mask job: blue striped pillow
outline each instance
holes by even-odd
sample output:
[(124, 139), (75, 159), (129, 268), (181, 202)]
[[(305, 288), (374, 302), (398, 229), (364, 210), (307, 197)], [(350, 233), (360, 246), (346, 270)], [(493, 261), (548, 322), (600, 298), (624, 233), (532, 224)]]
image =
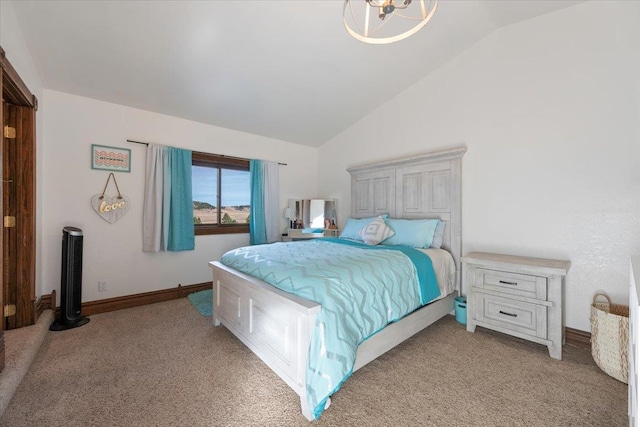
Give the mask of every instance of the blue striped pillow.
[[(377, 218), (378, 217), (369, 217), (360, 219), (348, 218), (339, 238), (344, 239), (348, 239), (360, 241), (364, 241), (363, 240), (359, 233), (362, 228)], [(389, 215), (382, 215), (383, 218), (387, 218)]]

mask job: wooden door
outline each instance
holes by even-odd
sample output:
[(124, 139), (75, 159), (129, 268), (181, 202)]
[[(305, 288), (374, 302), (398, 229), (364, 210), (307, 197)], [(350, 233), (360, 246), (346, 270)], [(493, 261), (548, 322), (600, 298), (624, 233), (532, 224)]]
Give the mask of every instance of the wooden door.
[(35, 265), (34, 212), (35, 203), (33, 190), (35, 174), (33, 169), (34, 149), (34, 141), (33, 108), (15, 105), (3, 101), (2, 187), (2, 214), (3, 218), (2, 249), (2, 260), (3, 301), (5, 309), (4, 318), (4, 329), (12, 329), (32, 325), (34, 316), (35, 285), (34, 269)]
[[(35, 321), (35, 209), (36, 205), (35, 194), (35, 114), (37, 110), (37, 99), (29, 90), (7, 58), (4, 50), (0, 45), (0, 89), (3, 104), (0, 110), (0, 194), (0, 209), (4, 217), (4, 197), (14, 201), (14, 205), (10, 208), (16, 213), (15, 225), (13, 234), (9, 233), (5, 239), (4, 230), (0, 249), (0, 320), (0, 359), (0, 371), (4, 366), (4, 329), (32, 325)], [(15, 124), (15, 139), (11, 129), (5, 130), (5, 121)], [(6, 178), (5, 167), (16, 171), (14, 176)], [(7, 302), (7, 297), (16, 302), (13, 309)], [(16, 140), (12, 148), (8, 147), (8, 140)], [(6, 278), (14, 283), (14, 285), (5, 285)], [(13, 220), (9, 219), (6, 225), (12, 225)], [(5, 269), (13, 270), (5, 276)], [(3, 218), (0, 224), (5, 230)], [(5, 183), (5, 179), (13, 181)]]
[[(0, 94), (2, 94), (2, 105), (0, 109), (0, 124), (2, 135), (0, 135), (0, 141), (4, 141), (4, 129), (3, 131), (4, 123), (4, 76), (5, 74), (3, 65), (0, 74)], [(4, 321), (0, 321), (0, 371), (4, 370), (5, 364), (4, 326)], [(3, 280), (0, 284), (0, 314), (1, 318), (4, 318), (4, 287)], [(4, 51), (0, 46), (0, 64), (4, 64), (3, 58), (5, 58)], [(4, 253), (0, 244), (0, 260), (2, 260)], [(0, 262), (0, 277), (2, 274), (3, 268)], [(2, 194), (2, 186), (0, 186), (0, 194)], [(0, 157), (0, 168), (2, 167)], [(2, 156), (1, 151), (0, 152), (0, 156)]]

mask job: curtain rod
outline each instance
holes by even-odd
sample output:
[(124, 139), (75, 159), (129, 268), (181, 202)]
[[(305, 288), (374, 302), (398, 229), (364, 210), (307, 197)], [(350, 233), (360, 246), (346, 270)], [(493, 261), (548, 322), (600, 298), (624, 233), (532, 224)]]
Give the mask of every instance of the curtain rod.
[[(134, 143), (148, 146), (151, 143), (146, 142), (142, 142), (128, 139), (125, 141), (132, 143)], [(248, 160), (245, 158), (225, 155), (215, 154), (222, 157), (231, 158), (229, 159)], [(288, 164), (284, 163), (278, 162), (278, 165), (288, 166), (286, 165)], [(157, 144), (155, 145), (159, 145), (161, 144)]]

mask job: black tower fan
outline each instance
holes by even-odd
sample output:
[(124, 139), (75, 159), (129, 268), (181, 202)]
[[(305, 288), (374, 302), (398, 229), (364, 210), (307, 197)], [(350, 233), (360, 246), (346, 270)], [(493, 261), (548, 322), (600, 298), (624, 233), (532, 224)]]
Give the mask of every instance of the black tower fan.
[(67, 226), (63, 228), (62, 245), (61, 299), (60, 314), (60, 319), (51, 325), (50, 330), (57, 331), (69, 329), (81, 326), (89, 322), (89, 318), (81, 316), (82, 267), (83, 234), (81, 229)]

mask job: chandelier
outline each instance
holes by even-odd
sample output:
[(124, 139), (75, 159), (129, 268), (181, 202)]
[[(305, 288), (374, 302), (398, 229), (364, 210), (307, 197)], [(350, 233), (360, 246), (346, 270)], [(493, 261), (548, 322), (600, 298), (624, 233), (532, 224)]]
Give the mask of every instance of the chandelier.
[(356, 39), (366, 43), (375, 44), (387, 44), (402, 40), (416, 33), (428, 23), (437, 9), (438, 0), (416, 0), (412, 5), (412, 0), (345, 0), (343, 11), (343, 20), (347, 32)]

